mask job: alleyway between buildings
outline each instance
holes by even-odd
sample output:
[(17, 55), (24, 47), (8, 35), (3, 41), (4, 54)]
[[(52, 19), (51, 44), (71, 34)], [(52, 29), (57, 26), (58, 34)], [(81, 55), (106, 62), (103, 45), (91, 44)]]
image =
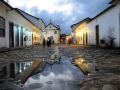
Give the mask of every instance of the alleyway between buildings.
[[(80, 88), (82, 88), (79, 90), (108, 90), (107, 88), (111, 88), (109, 90), (120, 90), (120, 66), (120, 49), (111, 49), (98, 47), (96, 46), (72, 45), (69, 46), (64, 44), (59, 44), (61, 45), (52, 45), (52, 47), (47, 48), (49, 47), (35, 46), (25, 47), (20, 49), (9, 51), (4, 52), (0, 53), (0, 63), (1, 65), (5, 63), (16, 62), (37, 61), (37, 62), (40, 60), (39, 64), (40, 63), (44, 61), (45, 61), (51, 65), (52, 65), (55, 63), (51, 61), (54, 60), (58, 61), (56, 59), (56, 58), (59, 59), (64, 56), (65, 57), (67, 57), (72, 60), (70, 60), (71, 65), (76, 66), (86, 75), (88, 76), (86, 77), (84, 77), (83, 80), (76, 81), (76, 83), (74, 80), (74, 84), (77, 84), (81, 86)], [(14, 79), (19, 80), (16, 78), (19, 78), (23, 76), (24, 75), (17, 77)], [(64, 86), (64, 89), (58, 89), (61, 90), (66, 90)], [(34, 67), (36, 67), (35, 64), (36, 62), (34, 63)], [(43, 70), (42, 68), (40, 72), (44, 71)], [(45, 63), (42, 67), (44, 68)], [(37, 72), (34, 72), (34, 76), (35, 74)], [(50, 83), (54, 83), (52, 82), (47, 82)], [(41, 84), (39, 86), (43, 87), (41, 85)], [(56, 54), (53, 56), (51, 55)], [(61, 60), (64, 61), (64, 60), (65, 59)], [(33, 69), (32, 67), (31, 70)], [(37, 90), (39, 89), (34, 89)], [(1, 66), (0, 68), (2, 68)], [(0, 86), (1, 88), (1, 84)], [(52, 90), (51, 88), (50, 90)], [(28, 71), (29, 73), (29, 70)]]

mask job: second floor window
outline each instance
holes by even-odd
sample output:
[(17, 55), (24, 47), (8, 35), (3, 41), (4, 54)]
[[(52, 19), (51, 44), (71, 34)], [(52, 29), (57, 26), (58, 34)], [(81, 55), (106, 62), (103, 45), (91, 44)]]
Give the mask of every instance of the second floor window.
[(54, 34), (57, 34), (57, 31), (54, 31)]
[(4, 18), (0, 16), (0, 37), (5, 37), (5, 19)]

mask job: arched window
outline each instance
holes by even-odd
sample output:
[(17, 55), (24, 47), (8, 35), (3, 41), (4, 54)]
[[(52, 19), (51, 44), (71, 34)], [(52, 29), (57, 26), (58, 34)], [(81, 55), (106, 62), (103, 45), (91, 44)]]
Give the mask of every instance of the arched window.
[(5, 19), (4, 18), (0, 16), (0, 37), (5, 37)]

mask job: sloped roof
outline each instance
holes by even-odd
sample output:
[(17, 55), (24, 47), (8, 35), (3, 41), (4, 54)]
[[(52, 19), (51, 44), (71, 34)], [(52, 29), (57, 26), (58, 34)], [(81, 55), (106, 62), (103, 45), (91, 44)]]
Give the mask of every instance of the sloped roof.
[(37, 27), (40, 29), (40, 22), (39, 21), (40, 19), (29, 14), (17, 8), (15, 9), (26, 18), (31, 22)]
[(50, 22), (45, 28), (49, 26), (49, 25), (53, 25), (57, 30), (61, 30), (59, 29), (61, 28), (56, 26)]
[(108, 3), (111, 4), (115, 5), (120, 2), (120, 0), (113, 0), (110, 2)]
[(111, 0), (113, 1), (109, 2), (109, 4), (111, 4), (116, 0)]
[[(8, 3), (3, 0), (0, 1), (12, 10), (13, 10), (17, 11), (22, 17), (23, 15), (23, 19), (24, 18), (30, 22), (31, 23), (38, 28), (40, 29), (40, 27), (38, 24), (40, 23), (37, 24), (34, 19), (33, 22), (31, 18), (30, 20), (30, 16), (28, 19), (27, 16), (28, 15), (30, 15), (25, 12), (17, 8), (14, 8), (8, 4)], [(31, 15), (31, 17), (35, 18), (38, 20), (37, 23), (39, 20), (39, 18), (37, 18)], [(42, 19), (40, 20), (44, 23)], [(27, 15), (25, 15), (26, 13)], [(24, 13), (25, 13), (25, 14), (24, 15)], [(39, 26), (39, 27), (38, 27), (38, 26)]]
[(0, 0), (0, 1), (10, 8), (12, 11), (13, 9), (13, 7), (8, 4), (8, 3), (3, 0)]
[(88, 17), (79, 22), (72, 25), (71, 24), (71, 28), (74, 26), (83, 22), (88, 22), (92, 19)]

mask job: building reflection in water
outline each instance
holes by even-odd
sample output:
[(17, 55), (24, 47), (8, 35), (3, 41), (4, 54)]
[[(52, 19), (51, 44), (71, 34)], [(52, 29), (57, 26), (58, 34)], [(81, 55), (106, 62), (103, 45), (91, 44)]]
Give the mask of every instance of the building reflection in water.
[(10, 78), (16, 78), (14, 77), (21, 73), (29, 66), (34, 62), (32, 61), (28, 61), (26, 62), (18, 62), (4, 63), (0, 64), (0, 77), (3, 78), (4, 76), (8, 76)]
[(52, 66), (54, 63), (58, 62), (59, 64), (61, 56), (60, 55), (60, 50), (59, 52), (58, 47), (56, 47), (55, 52), (51, 55), (50, 55), (48, 59), (44, 59), (42, 60)]

